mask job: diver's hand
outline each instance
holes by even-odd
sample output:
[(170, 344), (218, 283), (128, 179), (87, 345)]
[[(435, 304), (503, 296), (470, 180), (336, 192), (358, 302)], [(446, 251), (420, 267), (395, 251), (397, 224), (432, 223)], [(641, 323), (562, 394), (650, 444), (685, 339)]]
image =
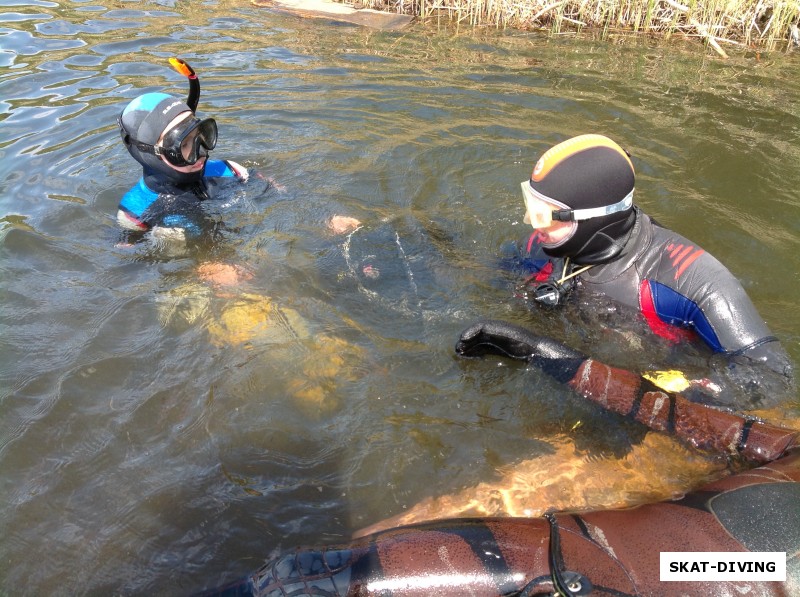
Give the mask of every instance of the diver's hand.
[(249, 178), (249, 172), (247, 168), (231, 160), (226, 160), (227, 165), (228, 165), (238, 179), (242, 182), (247, 182)]
[(362, 223), (357, 219), (352, 217), (339, 215), (333, 215), (328, 223), (328, 228), (335, 234), (342, 234), (350, 232), (359, 227)]
[(461, 356), (470, 357), (482, 356), (486, 354), (496, 354), (527, 361), (532, 361), (541, 366), (543, 361), (556, 361), (564, 359), (584, 361), (586, 356), (550, 338), (537, 335), (519, 326), (498, 320), (483, 320), (477, 322), (462, 332), (455, 348), (456, 352)]

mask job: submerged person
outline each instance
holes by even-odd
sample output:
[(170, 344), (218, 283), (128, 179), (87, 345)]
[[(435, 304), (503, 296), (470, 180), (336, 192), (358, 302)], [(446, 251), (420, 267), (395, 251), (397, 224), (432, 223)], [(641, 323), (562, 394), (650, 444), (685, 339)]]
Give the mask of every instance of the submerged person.
[[(237, 193), (245, 191), (251, 196), (282, 187), (232, 160), (210, 160), (210, 153), (216, 146), (218, 131), (214, 118), (199, 118), (196, 113), (200, 94), (199, 80), (190, 65), (173, 57), (170, 64), (189, 79), (190, 91), (186, 101), (164, 93), (147, 93), (132, 100), (118, 117), (120, 133), (127, 150), (143, 169), (141, 180), (120, 200), (116, 220), (132, 239), (147, 236), (181, 247), (215, 233), (223, 225), (214, 217), (217, 210), (231, 204)], [(359, 348), (316, 328), (312, 319), (305, 318), (300, 311), (262, 294), (248, 291), (254, 273), (249, 265), (202, 260), (193, 271), (197, 276), (157, 295), (159, 321), (164, 326), (193, 325), (202, 320), (211, 342), (215, 346), (268, 350), (269, 362), (289, 370), (297, 370), (301, 375), (288, 379), (286, 390), (307, 413), (326, 413), (339, 406), (332, 389), (352, 381), (359, 371), (350, 363), (362, 363), (365, 358)], [(344, 234), (360, 225), (358, 219), (334, 214), (326, 223), (332, 234)], [(305, 303), (301, 296), (295, 303)]]
[[(523, 360), (571, 388), (601, 409), (635, 420), (661, 435), (671, 434), (695, 450), (700, 449), (763, 466), (710, 482), (688, 494), (672, 494), (673, 500), (622, 509), (600, 508), (560, 511), (547, 504), (540, 515), (474, 516), (475, 501), (467, 515), (443, 520), (440, 508), (424, 521), (398, 526), (386, 521), (357, 533), (350, 543), (293, 549), (273, 557), (257, 570), (235, 582), (203, 594), (221, 597), (246, 596), (273, 597), (308, 595), (506, 595), (733, 595), (739, 592), (758, 595), (796, 594), (800, 575), (800, 510), (796, 506), (800, 489), (800, 432), (691, 402), (678, 394), (666, 394), (632, 372), (607, 366), (545, 336), (496, 320), (481, 320), (463, 331), (455, 347), (458, 355), (471, 358), (493, 354)], [(784, 581), (763, 577), (744, 581), (675, 576), (667, 589), (658, 565), (665, 552), (685, 551), (703, 552), (787, 552)], [(667, 400), (672, 408), (661, 408)]]
[[(525, 291), (537, 301), (549, 305), (559, 305), (574, 288), (602, 295), (640, 312), (655, 334), (677, 341), (688, 337), (686, 330), (699, 336), (712, 351), (728, 356), (729, 365), (757, 365), (743, 370), (759, 372), (757, 379), (747, 372), (741, 380), (756, 391), (764, 374), (785, 389), (794, 382), (791, 362), (775, 336), (771, 333), (737, 279), (722, 263), (691, 241), (657, 223), (633, 203), (635, 179), (634, 168), (629, 156), (614, 140), (591, 133), (566, 140), (544, 153), (535, 165), (530, 179), (521, 183), (526, 213), (524, 221), (534, 229), (518, 246), (518, 263), (525, 275)], [(754, 396), (754, 405), (765, 406), (757, 401), (780, 397)]]

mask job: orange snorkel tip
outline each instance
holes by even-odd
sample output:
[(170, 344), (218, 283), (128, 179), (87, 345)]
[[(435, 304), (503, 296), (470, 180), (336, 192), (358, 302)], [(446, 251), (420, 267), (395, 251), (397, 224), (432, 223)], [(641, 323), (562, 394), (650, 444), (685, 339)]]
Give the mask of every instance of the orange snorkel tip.
[(176, 57), (171, 57), (169, 60), (170, 65), (179, 73), (185, 76), (189, 79), (190, 91), (186, 103), (193, 112), (196, 112), (197, 107), (200, 95), (200, 89), (199, 80), (193, 68), (185, 61)]
[(176, 57), (170, 57), (169, 60), (170, 65), (179, 73), (187, 77), (187, 78), (196, 77), (195, 71), (188, 63), (181, 59)]

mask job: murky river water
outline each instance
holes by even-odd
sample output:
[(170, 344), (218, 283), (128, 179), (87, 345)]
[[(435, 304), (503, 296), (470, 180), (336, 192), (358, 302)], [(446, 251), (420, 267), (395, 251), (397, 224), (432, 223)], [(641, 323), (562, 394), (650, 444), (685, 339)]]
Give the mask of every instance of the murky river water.
[[(2, 272), (2, 356), (0, 410), (0, 594), (186, 594), (243, 575), (274, 550), (344, 540), (359, 528), (407, 511), (426, 499), (450, 495), (491, 500), (502, 483), (523, 483), (509, 503), (446, 507), (439, 512), (536, 514), (550, 505), (573, 508), (632, 503), (682, 491), (725, 465), (589, 406), (535, 371), (497, 359), (463, 362), (451, 350), (460, 330), (481, 316), (503, 317), (552, 334), (617, 365), (640, 369), (659, 365), (664, 350), (610, 334), (601, 319), (576, 320), (568, 313), (532, 313), (512, 297), (513, 280), (497, 269), (501, 244), (522, 234), (520, 184), (544, 148), (584, 131), (609, 134), (631, 151), (638, 171), (637, 201), (647, 211), (720, 257), (742, 281), (771, 328), (800, 363), (800, 257), (800, 57), (745, 55), (722, 63), (693, 45), (581, 40), (508, 32), (445, 32), (417, 25), (402, 33), (385, 33), (282, 15), (241, 2), (5, 1), (0, 16), (0, 265)], [(221, 137), (213, 156), (235, 160), (274, 178), (284, 189), (244, 193), (219, 208), (225, 225), (212, 241), (187, 253), (121, 243), (114, 219), (117, 202), (140, 174), (119, 140), (115, 120), (126, 102), (147, 90), (185, 94), (186, 83), (166, 62), (176, 54), (195, 66), (202, 80), (201, 113), (218, 118)], [(198, 264), (213, 260), (241, 266), (252, 276), (234, 289), (214, 287), (198, 278)], [(333, 213), (358, 217), (365, 225), (350, 237), (330, 233), (324, 224)], [(687, 360), (705, 359), (702, 350), (687, 348)]]

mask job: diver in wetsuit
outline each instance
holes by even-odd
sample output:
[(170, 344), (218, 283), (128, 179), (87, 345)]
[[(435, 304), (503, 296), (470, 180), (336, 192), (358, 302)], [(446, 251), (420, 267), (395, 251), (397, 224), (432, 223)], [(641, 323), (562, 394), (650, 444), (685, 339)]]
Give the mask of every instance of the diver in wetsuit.
[(199, 81), (192, 68), (182, 60), (174, 58), (169, 60), (174, 68), (189, 78), (190, 92), (186, 102), (164, 93), (147, 93), (132, 100), (125, 108), (118, 119), (121, 137), (130, 155), (143, 166), (143, 176), (136, 185), (123, 196), (117, 212), (117, 221), (124, 230), (135, 232), (151, 232), (175, 238), (184, 239), (199, 235), (207, 224), (202, 202), (220, 196), (221, 190), (229, 185), (247, 182), (249, 176), (247, 169), (232, 161), (209, 160), (209, 153), (216, 145), (218, 129), (214, 118), (197, 118), (196, 112), (200, 92)]
[[(612, 140), (600, 135), (590, 134), (569, 139), (548, 150), (537, 162), (529, 179), (521, 183), (526, 210), (525, 221), (535, 229), (518, 246), (518, 263), (526, 276), (526, 293), (537, 301), (551, 305), (559, 304), (576, 287), (606, 296), (618, 303), (638, 310), (656, 334), (675, 340), (688, 336), (687, 331), (698, 335), (714, 352), (726, 355), (730, 363), (752, 365), (787, 384), (791, 383), (793, 375), (789, 358), (768, 328), (738, 281), (717, 259), (684, 237), (661, 226), (633, 203), (635, 170), (627, 153)], [(760, 385), (750, 377), (747, 385)]]
[[(200, 94), (199, 79), (190, 65), (178, 58), (170, 58), (170, 65), (189, 79), (190, 91), (186, 102), (164, 93), (149, 93), (133, 99), (118, 117), (120, 135), (129, 153), (143, 168), (143, 175), (139, 182), (122, 197), (117, 214), (117, 221), (121, 228), (132, 234), (150, 233), (156, 237), (183, 240), (198, 238), (205, 230), (213, 230), (219, 225), (209, 218), (211, 210), (208, 200), (229, 199), (240, 186), (247, 182), (249, 196), (253, 196), (271, 189), (285, 190), (280, 184), (231, 160), (210, 160), (209, 153), (216, 145), (218, 130), (214, 118), (197, 118), (196, 111)], [(356, 218), (335, 214), (326, 222), (327, 229), (334, 234), (348, 233), (361, 224)]]

